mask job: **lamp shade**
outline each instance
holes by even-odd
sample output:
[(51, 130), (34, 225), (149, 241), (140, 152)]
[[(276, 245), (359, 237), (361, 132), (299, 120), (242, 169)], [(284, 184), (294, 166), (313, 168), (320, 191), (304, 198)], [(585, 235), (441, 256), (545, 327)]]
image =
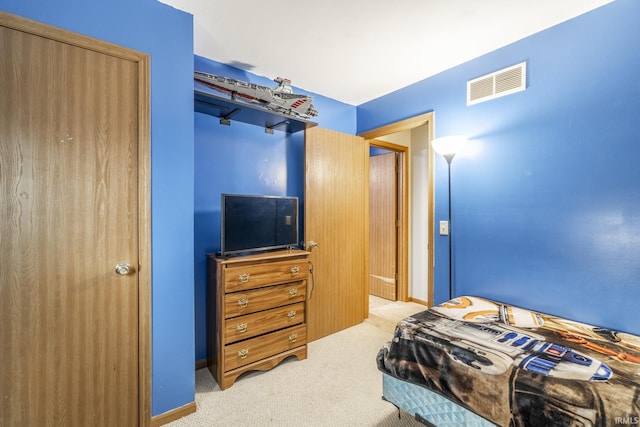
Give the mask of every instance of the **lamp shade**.
[(457, 154), (462, 151), (467, 142), (467, 138), (465, 136), (457, 135), (447, 136), (434, 139), (431, 143), (433, 148), (435, 152), (444, 157), (449, 161)]

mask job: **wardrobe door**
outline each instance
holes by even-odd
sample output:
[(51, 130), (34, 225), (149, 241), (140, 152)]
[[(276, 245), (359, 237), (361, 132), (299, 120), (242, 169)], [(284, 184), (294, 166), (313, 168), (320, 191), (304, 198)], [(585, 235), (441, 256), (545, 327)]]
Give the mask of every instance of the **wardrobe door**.
[(139, 226), (138, 154), (139, 133), (139, 63), (95, 49), (88, 49), (66, 41), (44, 35), (35, 35), (40, 28), (21, 30), (1, 25), (11, 20), (4, 14), (0, 23), (0, 94), (0, 316), (0, 391), (0, 426), (133, 426), (139, 423)]

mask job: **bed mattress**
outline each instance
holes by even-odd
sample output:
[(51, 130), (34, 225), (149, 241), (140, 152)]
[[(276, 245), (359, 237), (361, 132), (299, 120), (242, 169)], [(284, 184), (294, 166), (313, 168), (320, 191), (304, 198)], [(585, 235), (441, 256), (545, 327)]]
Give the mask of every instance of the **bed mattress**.
[[(468, 410), (500, 426), (605, 426), (640, 423), (640, 337), (572, 321), (473, 296), (462, 296), (407, 318), (398, 323), (392, 340), (378, 352), (378, 368), (387, 376), (400, 381), (396, 383), (386, 380), (392, 388), (385, 390), (385, 398), (411, 414), (413, 406), (419, 407), (421, 416), (436, 425), (465, 425), (453, 422), (446, 424), (448, 418), (461, 416), (458, 409)], [(424, 409), (425, 404), (404, 402), (413, 400), (406, 395), (421, 388), (434, 393), (440, 398), (445, 398), (460, 408), (448, 407), (451, 413), (433, 418), (433, 409)], [(406, 394), (394, 389), (404, 383), (411, 385)], [(418, 392), (420, 398), (431, 395)]]

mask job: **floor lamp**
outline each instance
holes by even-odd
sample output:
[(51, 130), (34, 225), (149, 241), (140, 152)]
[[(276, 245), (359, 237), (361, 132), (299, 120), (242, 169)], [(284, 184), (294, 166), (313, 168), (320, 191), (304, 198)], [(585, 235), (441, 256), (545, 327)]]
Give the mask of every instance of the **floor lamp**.
[(453, 287), (452, 264), (452, 235), (451, 212), (451, 162), (457, 153), (458, 154), (467, 143), (467, 138), (463, 136), (448, 136), (437, 138), (432, 141), (432, 146), (435, 152), (445, 158), (447, 162), (448, 172), (448, 216), (449, 258), (449, 299), (453, 299)]

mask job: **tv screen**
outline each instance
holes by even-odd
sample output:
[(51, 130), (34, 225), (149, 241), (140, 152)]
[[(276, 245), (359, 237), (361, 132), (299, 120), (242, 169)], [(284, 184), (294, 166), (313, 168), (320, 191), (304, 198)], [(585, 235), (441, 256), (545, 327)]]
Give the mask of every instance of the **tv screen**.
[(222, 194), (221, 201), (221, 255), (226, 255), (293, 247), (298, 245), (298, 197)]

